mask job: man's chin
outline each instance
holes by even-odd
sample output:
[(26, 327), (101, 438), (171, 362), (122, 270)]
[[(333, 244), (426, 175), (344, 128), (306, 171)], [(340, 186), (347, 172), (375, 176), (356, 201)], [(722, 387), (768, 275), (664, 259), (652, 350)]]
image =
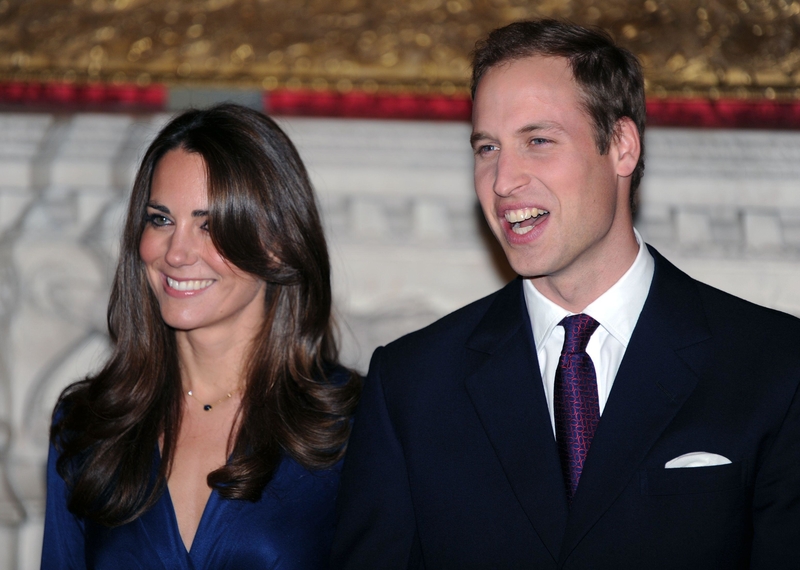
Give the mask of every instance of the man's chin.
[(524, 279), (537, 280), (546, 278), (548, 275), (540, 270), (528, 269), (519, 270), (512, 267), (518, 276)]
[(541, 261), (535, 262), (528, 256), (522, 255), (517, 251), (510, 251), (505, 251), (508, 263), (516, 274), (524, 278), (529, 278), (533, 279), (545, 276), (549, 273), (545, 265)]

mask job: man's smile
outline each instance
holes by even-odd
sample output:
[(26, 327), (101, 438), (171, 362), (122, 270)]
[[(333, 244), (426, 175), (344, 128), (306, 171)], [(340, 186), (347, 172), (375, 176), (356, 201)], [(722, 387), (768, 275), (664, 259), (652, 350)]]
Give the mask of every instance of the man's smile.
[(506, 211), (504, 215), (505, 219), (511, 226), (511, 230), (518, 235), (523, 235), (527, 233), (540, 223), (549, 212), (545, 210), (534, 207)]

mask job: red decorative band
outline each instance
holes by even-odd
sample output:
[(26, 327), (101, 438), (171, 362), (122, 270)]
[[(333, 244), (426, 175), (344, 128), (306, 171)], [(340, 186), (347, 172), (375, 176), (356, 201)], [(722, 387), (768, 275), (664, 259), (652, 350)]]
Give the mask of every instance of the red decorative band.
[(132, 109), (151, 110), (160, 110), (164, 108), (167, 98), (167, 89), (162, 85), (155, 85), (144, 87), (126, 84), (122, 85), (55, 83), (9, 82), (0, 84), (0, 104), (50, 109), (65, 108), (77, 108), (84, 109), (88, 106), (96, 106), (103, 108), (126, 110)]
[(471, 117), (471, 101), (464, 97), (431, 96), (403, 94), (394, 95), (353, 92), (346, 94), (323, 92), (276, 90), (265, 94), (265, 108), (270, 114), (283, 115), (318, 116), (358, 118), (435, 120), (469, 121)]
[[(471, 101), (465, 97), (368, 94), (361, 93), (337, 94), (300, 91), (276, 90), (265, 95), (265, 107), (271, 114), (282, 115), (401, 119), (428, 119), (469, 121), (471, 116)], [(651, 99), (647, 103), (648, 126), (761, 129), (800, 129), (800, 101), (782, 102), (763, 100), (755, 101), (735, 100), (681, 99)]]
[(783, 102), (764, 100), (755, 101), (722, 99), (718, 100), (698, 99), (650, 99), (647, 103), (648, 126), (653, 126), (754, 129), (783, 130), (791, 129), (795, 130), (800, 129), (800, 101)]
[[(471, 100), (464, 96), (424, 95), (353, 92), (345, 94), (338, 93), (280, 89), (264, 93), (263, 106), (268, 113), (276, 115), (357, 118), (469, 121), (471, 114)], [(800, 101), (788, 101), (681, 98), (662, 99), (652, 98), (647, 102), (648, 125), (674, 127), (800, 130)], [(5, 109), (36, 109), (51, 110), (66, 109), (131, 110), (156, 111), (165, 109), (169, 89), (163, 85), (140, 86), (127, 85), (14, 82), (0, 83), (0, 106)]]

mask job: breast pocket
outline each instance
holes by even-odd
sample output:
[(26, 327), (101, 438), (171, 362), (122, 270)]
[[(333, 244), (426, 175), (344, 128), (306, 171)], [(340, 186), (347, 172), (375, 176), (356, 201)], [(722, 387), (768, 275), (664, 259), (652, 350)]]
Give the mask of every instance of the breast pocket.
[(734, 490), (742, 488), (746, 485), (744, 463), (740, 461), (722, 465), (705, 467), (648, 469), (641, 472), (641, 489), (643, 494), (654, 496), (700, 494)]

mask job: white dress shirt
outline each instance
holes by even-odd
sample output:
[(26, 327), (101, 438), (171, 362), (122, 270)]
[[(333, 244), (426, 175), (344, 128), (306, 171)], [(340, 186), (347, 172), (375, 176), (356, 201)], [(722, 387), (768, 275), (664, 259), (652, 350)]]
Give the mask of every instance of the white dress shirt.
[[(583, 313), (595, 319), (600, 325), (590, 339), (586, 351), (593, 361), (596, 373), (600, 414), (602, 414), (618, 370), (649, 291), (654, 271), (654, 261), (637, 230), (633, 230), (640, 249), (632, 265), (621, 278), (604, 293), (584, 309)], [(554, 397), (555, 375), (564, 341), (564, 328), (558, 325), (564, 317), (574, 314), (549, 300), (537, 290), (530, 279), (525, 279), (522, 284), (532, 328), (539, 364), (552, 425), (555, 434)]]

